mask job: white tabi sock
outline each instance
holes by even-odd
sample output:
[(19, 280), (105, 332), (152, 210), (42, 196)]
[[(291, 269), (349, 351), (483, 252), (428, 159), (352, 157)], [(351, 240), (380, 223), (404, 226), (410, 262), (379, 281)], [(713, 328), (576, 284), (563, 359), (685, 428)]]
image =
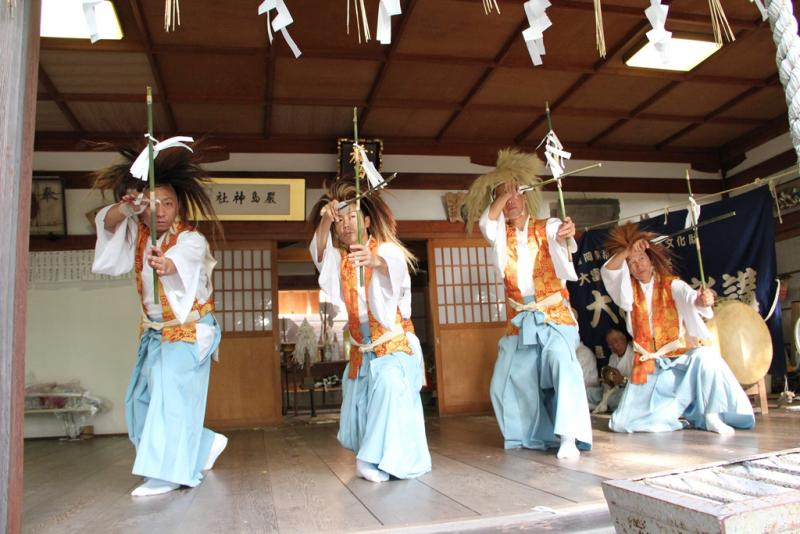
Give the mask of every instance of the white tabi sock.
[(719, 414), (706, 414), (705, 418), (706, 420), (706, 426), (708, 431), (715, 432), (721, 435), (730, 435), (735, 433), (734, 427), (733, 428), (722, 421)]
[(142, 484), (132, 491), (131, 495), (137, 497), (150, 496), (155, 495), (164, 494), (179, 488), (181, 485), (158, 479), (149, 478)]
[(214, 439), (212, 443), (208, 458), (202, 470), (208, 470), (212, 469), (217, 459), (227, 446), (228, 438), (221, 434), (215, 433)]
[(580, 455), (580, 451), (576, 448), (575, 438), (568, 436), (561, 436), (561, 444), (557, 454), (557, 459), (577, 459)]
[(367, 480), (373, 482), (383, 482), (389, 480), (389, 475), (386, 473), (380, 470), (373, 464), (357, 459), (357, 463), (356, 466), (358, 475)]

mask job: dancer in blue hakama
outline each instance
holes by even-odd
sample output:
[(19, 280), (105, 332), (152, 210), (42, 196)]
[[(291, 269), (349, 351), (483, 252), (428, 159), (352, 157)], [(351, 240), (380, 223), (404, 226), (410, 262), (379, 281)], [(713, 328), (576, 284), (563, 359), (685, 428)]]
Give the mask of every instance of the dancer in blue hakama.
[(722, 434), (732, 434), (735, 428), (750, 429), (755, 421), (750, 401), (716, 348), (697, 346), (697, 340), (707, 339), (711, 336), (702, 318), (711, 318), (714, 293), (708, 289), (696, 291), (673, 274), (667, 248), (649, 241), (656, 235), (642, 231), (633, 223), (612, 229), (606, 247), (611, 257), (601, 269), (602, 280), (611, 298), (626, 313), (627, 329), (633, 337), (634, 358), (630, 381), (610, 422), (611, 430), (619, 432), (653, 432), (677, 430), (687, 425)]
[[(206, 220), (215, 220), (213, 208), (207, 194), (196, 155), (180, 149), (168, 149), (158, 157), (155, 164), (156, 246), (150, 244), (150, 206), (134, 191), (141, 182), (130, 175), (131, 163), (136, 154), (128, 149), (121, 152), (129, 161), (98, 172), (97, 187), (122, 194), (120, 201), (99, 211), (96, 217), (97, 239), (93, 272), (115, 276), (134, 270), (137, 289), (142, 301), (141, 337), (138, 355), (127, 391), (125, 405), (129, 437), (137, 449), (132, 473), (146, 478), (132, 493), (135, 497), (166, 493), (182, 486), (196, 487), (203, 478), (202, 471), (210, 469), (227, 444), (227, 437), (203, 428), (211, 359), (220, 342), (220, 328), (213, 316), (211, 274), (215, 263), (206, 240), (188, 221), (189, 205)], [(154, 270), (158, 276), (157, 297), (154, 293)]]
[[(353, 341), (343, 379), (343, 398), (338, 438), (341, 444), (356, 453), (357, 475), (374, 482), (387, 481), (391, 475), (397, 478), (414, 478), (431, 470), (431, 461), (426, 438), (420, 392), (424, 371), (419, 343), (409, 330), (410, 298), (410, 278), (407, 267), (413, 263), (413, 257), (395, 237), (395, 222), (390, 210), (376, 191), (361, 200), (359, 213), (353, 202), (341, 207), (340, 203), (356, 196), (353, 181), (338, 180), (313, 211), (316, 221), (316, 230), (310, 246), (311, 255), (320, 273), (319, 284), (330, 300), (347, 310), (349, 332)], [(359, 244), (358, 227), (359, 220), (364, 229), (363, 244)]]
[(539, 205), (536, 190), (520, 193), (519, 186), (534, 185), (543, 169), (535, 155), (523, 154), (514, 150), (500, 151), (496, 170), (474, 182), (466, 199), (470, 224), (479, 219), (482, 235), (491, 244), (494, 263), (504, 281), (509, 321), (505, 336), (498, 343), (499, 354), (493, 372), (490, 388), (491, 401), (507, 448), (558, 449), (558, 459), (578, 458), (581, 450), (590, 450), (592, 441), (591, 426), (582, 370), (575, 354), (579, 341), (576, 321), (570, 307), (564, 281), (577, 279), (570, 255), (577, 249), (574, 241), (575, 227), (570, 219), (533, 219)]

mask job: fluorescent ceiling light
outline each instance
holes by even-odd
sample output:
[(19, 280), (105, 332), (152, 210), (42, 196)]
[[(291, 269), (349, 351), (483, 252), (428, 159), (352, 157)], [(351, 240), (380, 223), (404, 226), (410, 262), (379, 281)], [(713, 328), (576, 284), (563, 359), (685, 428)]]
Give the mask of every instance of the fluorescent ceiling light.
[[(83, 10), (83, 2), (79, 0), (42, 0), (40, 35), (44, 37), (90, 39), (90, 34)], [(103, 1), (96, 5), (95, 9), (98, 32), (101, 39), (119, 40), (124, 37), (112, 1)]]
[(651, 42), (647, 41), (647, 43), (625, 60), (625, 64), (630, 67), (682, 71), (690, 71), (722, 47), (716, 43), (704, 40), (676, 37), (672, 37), (667, 46), (667, 50), (663, 57)]

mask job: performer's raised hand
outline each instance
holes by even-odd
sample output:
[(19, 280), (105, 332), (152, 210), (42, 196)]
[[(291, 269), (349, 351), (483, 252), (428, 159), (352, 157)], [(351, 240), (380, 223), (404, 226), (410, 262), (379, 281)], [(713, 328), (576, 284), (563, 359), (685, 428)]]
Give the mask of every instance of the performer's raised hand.
[(371, 252), (368, 245), (356, 244), (352, 244), (350, 247), (350, 253), (348, 254), (348, 258), (356, 267), (368, 267), (386, 270), (386, 265), (383, 259), (378, 255)]
[(339, 213), (338, 207), (339, 201), (334, 199), (328, 202), (328, 204), (324, 205), (321, 210), (321, 217), (329, 223), (336, 223), (340, 221), (341, 217)]
[(509, 201), (518, 197), (521, 196), (518, 189), (518, 185), (514, 180), (501, 183), (495, 190), (495, 197), (489, 209), (489, 218), (492, 220), (497, 220), (505, 208)]
[(173, 261), (165, 256), (163, 251), (157, 246), (150, 246), (147, 251), (147, 260), (149, 264), (159, 276), (175, 274), (177, 271), (176, 267)]
[(576, 228), (574, 223), (570, 217), (566, 217), (559, 227), (557, 234), (558, 241), (565, 242), (569, 239), (574, 238), (576, 232)]
[(646, 249), (650, 248), (650, 242), (645, 239), (638, 239), (630, 248), (630, 253), (643, 253)]
[(714, 293), (711, 289), (705, 288), (707, 289), (702, 289), (697, 292), (697, 296), (694, 304), (698, 307), (710, 307), (714, 305), (715, 298)]

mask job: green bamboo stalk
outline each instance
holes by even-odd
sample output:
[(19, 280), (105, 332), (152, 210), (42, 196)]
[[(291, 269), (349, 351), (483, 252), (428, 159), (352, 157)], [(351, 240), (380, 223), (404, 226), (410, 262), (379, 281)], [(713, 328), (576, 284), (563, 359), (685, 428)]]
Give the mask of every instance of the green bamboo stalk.
[[(152, 88), (147, 85), (147, 114), (148, 132), (149, 136), (147, 141), (148, 145), (148, 151), (149, 167), (148, 178), (150, 198), (150, 234), (152, 246), (157, 246), (156, 210), (155, 193), (154, 151), (153, 140), (153, 115), (152, 106), (153, 102), (152, 95)], [(153, 271), (153, 280), (154, 302), (156, 305), (159, 301), (158, 276), (154, 268)]]
[[(354, 165), (355, 177), (356, 199), (357, 225), (357, 238), (358, 244), (362, 244), (363, 239), (362, 234), (363, 230), (361, 221), (360, 200), (361, 193), (360, 188), (360, 177), (362, 170), (357, 156), (355, 152), (358, 141), (358, 120), (357, 107), (353, 107), (353, 114), (354, 142)], [(358, 283), (362, 288), (364, 285), (364, 270), (363, 266), (358, 268)]]
[[(698, 224), (691, 204), (690, 204), (689, 208), (692, 224), (694, 228), (695, 242), (697, 254), (700, 280), (703, 291), (707, 288), (703, 264), (699, 234)], [(691, 184), (689, 170), (686, 168), (686, 179), (690, 199), (693, 199), (693, 194), (691, 188)]]

